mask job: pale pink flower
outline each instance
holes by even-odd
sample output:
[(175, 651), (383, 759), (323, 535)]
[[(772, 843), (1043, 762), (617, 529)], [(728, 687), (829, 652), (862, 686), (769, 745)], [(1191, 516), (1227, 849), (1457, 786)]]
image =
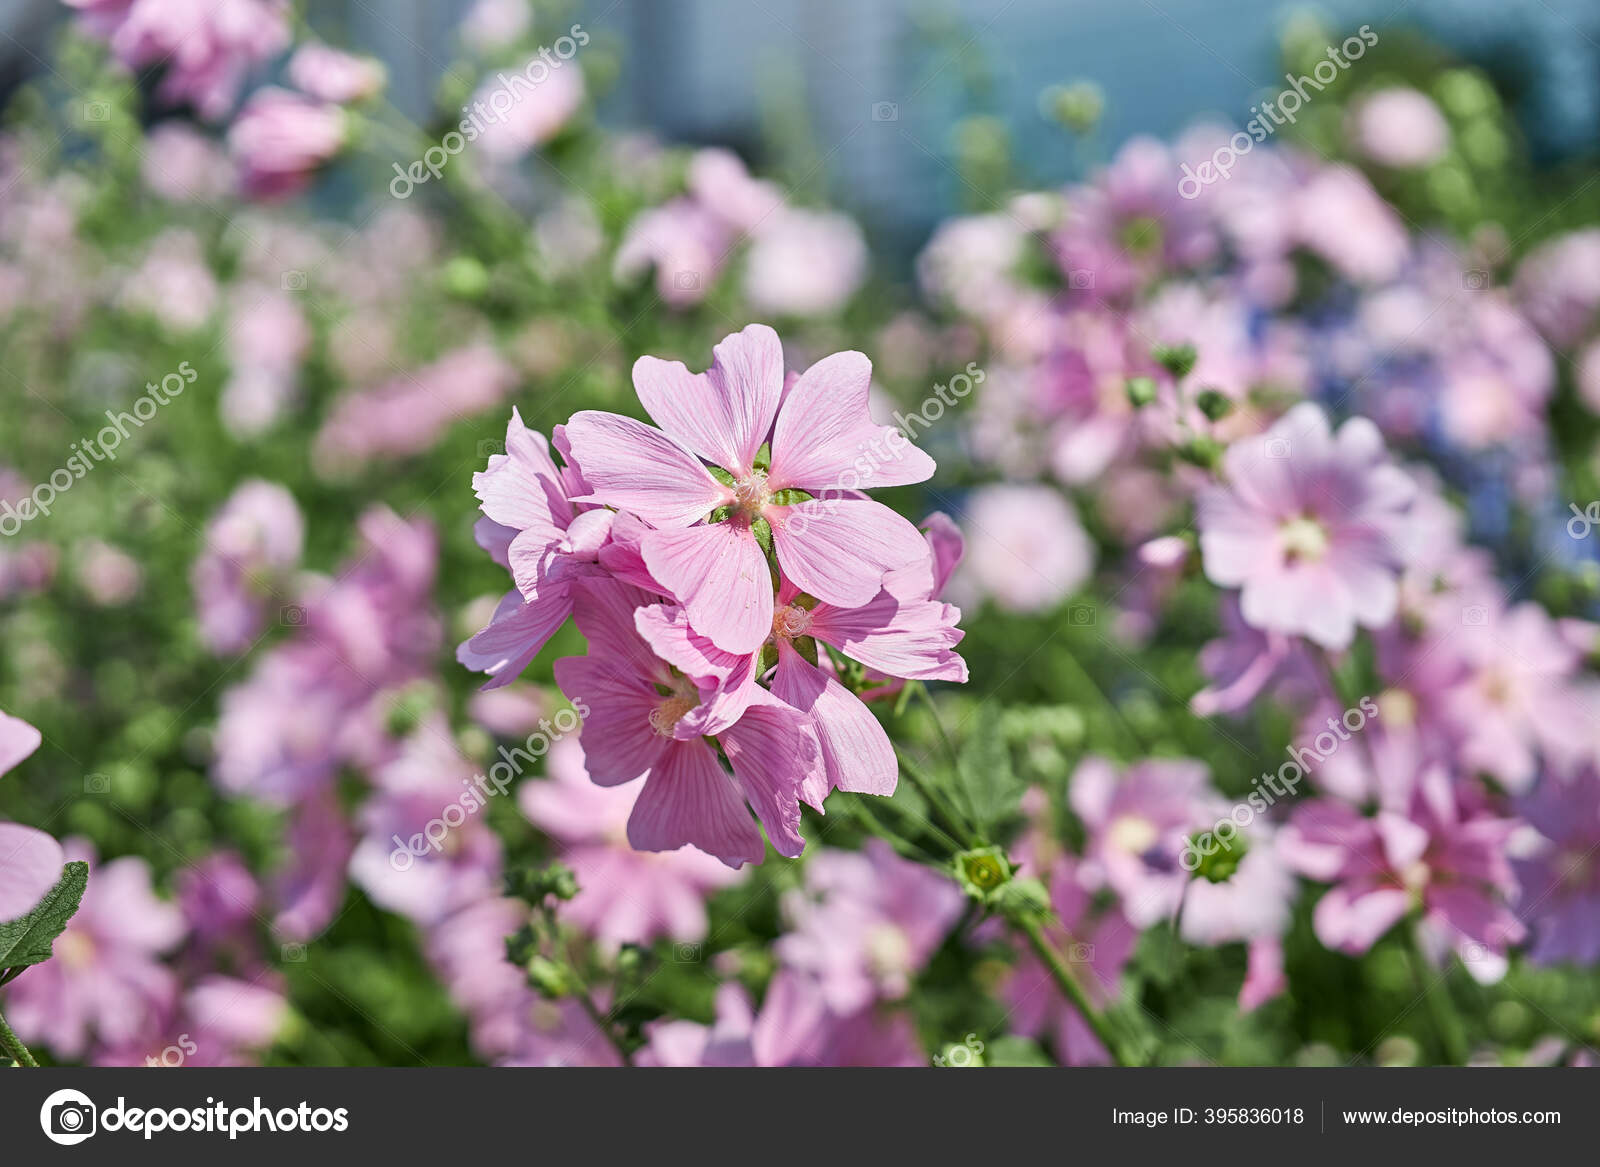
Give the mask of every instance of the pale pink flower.
[(844, 215), (785, 208), (759, 224), (746, 258), (744, 287), (751, 304), (760, 312), (802, 317), (830, 315), (843, 307), (865, 279), (868, 263), (867, 247), (855, 222)]
[(40, 903), (51, 888), (62, 878), (65, 856), (60, 843), (42, 831), (15, 823), (0, 821), (0, 924), (23, 917)]
[(159, 196), (172, 202), (211, 203), (223, 198), (234, 189), (235, 179), (231, 161), (217, 143), (185, 122), (174, 120), (163, 122), (151, 129), (145, 139), (141, 173), (147, 187)]
[(274, 597), (287, 595), (288, 576), (299, 562), (303, 540), (303, 519), (292, 495), (282, 486), (255, 478), (239, 485), (206, 527), (206, 546), (191, 572), (202, 638), (213, 652), (230, 655), (244, 651), (265, 628)]
[(381, 63), (371, 58), (354, 56), (317, 42), (307, 42), (297, 49), (287, 65), (288, 80), (300, 91), (319, 101), (340, 104), (346, 104), (363, 100), (378, 93), (386, 83), (386, 71)]
[(1358, 150), (1374, 161), (1388, 167), (1410, 169), (1425, 167), (1438, 160), (1448, 149), (1450, 141), (1449, 125), (1432, 100), (1417, 90), (1403, 86), (1393, 86), (1375, 91), (1362, 98), (1351, 113), (1349, 131)]
[(580, 892), (562, 908), (562, 916), (608, 947), (629, 943), (647, 944), (662, 936), (682, 943), (703, 940), (709, 928), (705, 900), (710, 894), (739, 882), (743, 876), (693, 846), (665, 852), (639, 852), (627, 842), (627, 824), (642, 787), (642, 781), (609, 787), (592, 783), (585, 772), (583, 751), (573, 738), (558, 739), (548, 751), (548, 780), (526, 782), (519, 787), (516, 800), (528, 819), (561, 844), (561, 858), (576, 876)]
[[(565, 427), (574, 458), (591, 492), (577, 500), (627, 509), (654, 527), (641, 538), (642, 557), (652, 576), (682, 603), (694, 628), (727, 652), (751, 652), (771, 635), (774, 610), (772, 577), (754, 525), (766, 524), (782, 575), (805, 593), (847, 609), (867, 604), (879, 592), (887, 572), (925, 560), (928, 550), (916, 528), (890, 509), (859, 495), (860, 489), (915, 483), (931, 476), (935, 464), (896, 430), (873, 423), (868, 412), (871, 363), (859, 352), (836, 353), (816, 363), (785, 390), (782, 348), (775, 332), (763, 325), (751, 325), (716, 346), (711, 371), (693, 375), (682, 364), (643, 356), (635, 365), (634, 382), (641, 401), (663, 430), (612, 413), (578, 412)], [(756, 455), (770, 437), (771, 464), (756, 466)], [(719, 467), (731, 485), (713, 476), (705, 463)], [(720, 508), (724, 521), (706, 521)]]
[(228, 133), (229, 148), (240, 168), (241, 189), (249, 197), (266, 200), (285, 198), (306, 188), (316, 170), (339, 153), (346, 140), (346, 114), (337, 106), (271, 86), (253, 93)]
[(1322, 257), (1342, 275), (1359, 283), (1381, 283), (1398, 275), (1412, 248), (1404, 226), (1393, 208), (1378, 195), (1364, 176), (1349, 166), (1336, 165), (1322, 168), (1294, 195), (1295, 234), (1299, 242)]
[(1302, 402), (1263, 435), (1236, 441), (1223, 457), (1228, 485), (1205, 488), (1198, 500), (1198, 522), (1206, 575), (1222, 587), (1241, 587), (1240, 605), (1245, 622), (1265, 631), (1304, 636), (1327, 648), (1342, 649), (1351, 642), (1357, 625), (1378, 629), (1391, 621), (1397, 612), (1402, 523), (1416, 489), (1412, 480), (1386, 460), (1382, 438), (1372, 423), (1357, 417), (1333, 434), (1320, 407)]
[(1095, 548), (1081, 524), (1073, 504), (1057, 490), (1045, 485), (999, 484), (978, 488), (967, 498), (963, 527), (967, 552), (956, 579), (957, 595), (992, 599), (999, 606), (1010, 611), (1037, 612), (1050, 610), (1085, 583), (1094, 568)]
[(550, 65), (536, 59), (524, 67), (531, 69), (536, 63), (545, 75), (535, 83), (521, 70), (506, 71), (484, 82), (468, 107), (477, 113), (481, 128), (475, 143), (488, 157), (498, 162), (512, 162), (555, 137), (582, 107), (587, 95), (581, 67), (571, 60)]

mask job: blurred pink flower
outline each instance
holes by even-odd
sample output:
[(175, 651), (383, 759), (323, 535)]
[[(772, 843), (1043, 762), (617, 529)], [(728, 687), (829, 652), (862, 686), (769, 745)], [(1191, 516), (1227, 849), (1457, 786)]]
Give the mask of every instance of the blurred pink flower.
[(1600, 965), (1600, 863), (1595, 842), (1600, 838), (1600, 771), (1591, 766), (1567, 782), (1548, 775), (1531, 797), (1519, 801), (1517, 811), (1539, 833), (1531, 846), (1515, 848), (1512, 866), (1520, 887), (1515, 910), (1531, 931), (1530, 959), (1541, 964), (1568, 962), (1581, 966)]
[(291, 493), (282, 486), (254, 478), (237, 487), (206, 527), (206, 545), (190, 572), (202, 638), (212, 652), (229, 655), (243, 652), (263, 632), (275, 598), (286, 598), (289, 573), (298, 565), (303, 541), (303, 519)]
[(127, 603), (138, 593), (143, 579), (143, 574), (138, 562), (126, 553), (99, 540), (91, 539), (79, 543), (74, 549), (77, 560), (77, 575), (80, 583), (91, 602), (101, 607), (117, 607)]
[(1349, 131), (1357, 149), (1367, 157), (1385, 166), (1407, 169), (1426, 167), (1442, 157), (1450, 145), (1450, 130), (1448, 124), (1432, 100), (1417, 90), (1403, 86), (1390, 86), (1365, 95), (1354, 107), (1350, 119)]
[(1244, 621), (1262, 630), (1304, 636), (1325, 647), (1338, 650), (1350, 645), (1357, 625), (1378, 629), (1392, 620), (1397, 610), (1401, 523), (1415, 493), (1413, 480), (1387, 461), (1382, 438), (1373, 424), (1361, 418), (1349, 420), (1333, 435), (1320, 407), (1302, 402), (1263, 435), (1234, 442), (1224, 457), (1227, 485), (1204, 488), (1198, 499), (1198, 524), (1206, 574), (1215, 584), (1241, 588), (1240, 603)]
[(65, 849), (68, 859), (88, 859), (92, 871), (80, 909), (54, 943), (54, 958), (28, 970), (6, 989), (6, 1016), (25, 1043), (45, 1045), (60, 1059), (78, 1059), (91, 1051), (92, 1043), (115, 1048), (152, 1034), (177, 1002), (179, 987), (176, 976), (159, 958), (182, 941), (187, 926), (177, 908), (153, 895), (148, 864), (134, 856), (99, 864), (86, 842), (68, 839)]
[(790, 929), (778, 940), (774, 950), (785, 968), (813, 980), (827, 1008), (838, 1015), (851, 1015), (879, 1000), (902, 999), (962, 912), (965, 899), (947, 875), (898, 857), (885, 841), (870, 838), (859, 853), (824, 848), (806, 863), (804, 887), (784, 894), (782, 907)]
[(1600, 229), (1589, 228), (1554, 237), (1530, 251), (1517, 268), (1514, 288), (1521, 307), (1553, 344), (1567, 349), (1592, 335), (1600, 308)]
[(228, 132), (228, 146), (240, 168), (240, 187), (247, 197), (265, 200), (284, 199), (306, 188), (316, 170), (337, 155), (346, 141), (346, 115), (338, 106), (308, 98), (281, 88), (267, 87), (253, 93)]
[(159, 196), (172, 202), (212, 203), (226, 197), (235, 187), (235, 178), (231, 162), (221, 147), (211, 138), (181, 120), (168, 120), (152, 128), (145, 138), (141, 172), (146, 186)]
[(1346, 166), (1336, 165), (1320, 169), (1295, 193), (1294, 216), (1296, 238), (1346, 277), (1359, 283), (1381, 283), (1398, 275), (1412, 248), (1400, 216), (1376, 193), (1362, 173)]
[(575, 738), (556, 739), (547, 756), (548, 780), (524, 782), (517, 791), (517, 802), (528, 819), (561, 845), (561, 857), (577, 878), (580, 893), (562, 908), (562, 916), (611, 949), (626, 943), (648, 944), (661, 936), (685, 943), (703, 940), (707, 927), (706, 896), (740, 881), (743, 875), (692, 846), (665, 852), (637, 852), (627, 842), (627, 824), (643, 783), (606, 787), (591, 782), (585, 770), (583, 753)]
[(963, 528), (967, 551), (955, 580), (956, 596), (977, 601), (987, 597), (1009, 611), (1038, 612), (1050, 610), (1085, 583), (1094, 569), (1095, 549), (1071, 502), (1056, 489), (1043, 485), (999, 484), (977, 488), (966, 500)]
[(23, 917), (40, 903), (46, 894), (61, 878), (66, 860), (61, 845), (42, 831), (15, 823), (0, 821), (0, 924)]
[(218, 286), (206, 259), (200, 240), (191, 230), (173, 227), (165, 230), (149, 243), (139, 267), (127, 276), (120, 291), (120, 299), (124, 307), (150, 315), (173, 333), (194, 332), (209, 321), (218, 299)]
[(744, 286), (751, 305), (759, 312), (805, 317), (830, 315), (842, 309), (866, 277), (869, 255), (860, 231), (852, 219), (840, 214), (786, 208), (759, 223), (746, 259)]
[(482, 124), (475, 143), (492, 161), (512, 162), (554, 138), (583, 106), (587, 93), (581, 66), (570, 60), (550, 66), (538, 60), (527, 62), (525, 69), (539, 63), (547, 73), (536, 85), (520, 71), (505, 72), (483, 83), (468, 105)]
[(287, 66), (288, 80), (300, 91), (319, 101), (340, 104), (346, 104), (363, 100), (380, 92), (386, 81), (386, 70), (381, 63), (371, 58), (355, 56), (318, 42), (305, 42), (294, 53)]

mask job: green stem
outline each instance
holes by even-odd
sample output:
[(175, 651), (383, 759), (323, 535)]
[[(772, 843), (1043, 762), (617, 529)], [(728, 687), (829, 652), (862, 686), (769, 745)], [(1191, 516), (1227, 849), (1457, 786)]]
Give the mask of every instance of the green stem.
[(17, 1064), (24, 1067), (37, 1068), (39, 1065), (26, 1047), (16, 1036), (4, 1019), (0, 1014), (0, 1051), (4, 1051)]
[(1011, 921), (1027, 938), (1034, 952), (1044, 963), (1059, 987), (1119, 1067), (1134, 1064), (1113, 1032), (1108, 1020), (1093, 1007), (1085, 991), (1066, 962), (1045, 935), (1037, 919), (1025, 915)]
[(894, 748), (902, 770), (933, 812), (945, 820), (947, 831), (930, 821), (932, 825), (954, 843), (958, 849), (970, 849), (979, 846), (979, 840), (965, 825), (961, 818), (945, 800), (932, 782), (921, 771), (902, 747), (895, 743)]
[(1418, 990), (1425, 999), (1430, 1016), (1446, 1064), (1465, 1065), (1469, 1055), (1468, 1045), (1462, 1023), (1443, 987), (1444, 972), (1430, 988), (1427, 977), (1430, 968), (1417, 933), (1417, 921), (1413, 918), (1404, 929), (1409, 961)]
[(1067, 664), (1081, 684), (1107, 713), (1117, 729), (1124, 746), (1129, 751), (1128, 760), (1149, 752), (1139, 733), (1093, 677), (1071, 652), (1061, 653), (1059, 659)]

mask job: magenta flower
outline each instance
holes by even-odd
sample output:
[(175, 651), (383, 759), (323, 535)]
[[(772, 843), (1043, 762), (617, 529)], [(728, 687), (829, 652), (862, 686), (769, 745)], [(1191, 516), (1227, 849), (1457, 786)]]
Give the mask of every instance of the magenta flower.
[(1517, 887), (1505, 849), (1518, 824), (1474, 806), (1469, 796), (1453, 789), (1444, 771), (1434, 769), (1419, 779), (1407, 814), (1384, 810), (1369, 818), (1344, 803), (1320, 799), (1297, 806), (1283, 834), (1281, 853), (1303, 876), (1333, 885), (1318, 903), (1312, 920), (1318, 937), (1326, 946), (1355, 956), (1365, 952), (1408, 913), (1418, 911), (1434, 939), (1478, 958), (1468, 966), (1481, 976), (1485, 970), (1485, 956), (1497, 958), (1526, 932), (1506, 903)]
[[(580, 735), (590, 778), (612, 787), (642, 776), (646, 778), (628, 822), (628, 840), (639, 850), (674, 850), (689, 843), (735, 867), (764, 858), (762, 836), (745, 809), (748, 800), (779, 852), (792, 857), (801, 853), (799, 797), (805, 783), (822, 781), (817, 748), (799, 713), (754, 685), (738, 702), (719, 701), (728, 678), (713, 685), (698, 685), (655, 654), (635, 629), (635, 610), (649, 603), (649, 595), (612, 579), (585, 580), (577, 589), (576, 620), (590, 644), (587, 657), (559, 659), (555, 665), (556, 681), (585, 719)], [(719, 747), (732, 769), (731, 777), (720, 765)]]
[(1376, 629), (1390, 623), (1397, 611), (1403, 516), (1416, 491), (1412, 480), (1386, 460), (1382, 437), (1369, 421), (1354, 418), (1333, 434), (1320, 407), (1302, 402), (1262, 436), (1235, 442), (1224, 457), (1228, 485), (1207, 488), (1198, 499), (1198, 522), (1206, 575), (1220, 586), (1241, 588), (1240, 608), (1246, 623), (1265, 631), (1304, 636), (1325, 647), (1340, 650), (1350, 644), (1357, 625)]
[[(861, 353), (837, 353), (813, 365), (785, 392), (782, 348), (775, 332), (753, 324), (716, 346), (711, 371), (693, 375), (681, 364), (644, 356), (635, 364), (634, 383), (643, 404), (663, 429), (613, 414), (583, 410), (566, 427), (573, 454), (591, 493), (576, 500), (626, 509), (655, 527), (640, 542), (649, 572), (684, 605), (692, 626), (728, 652), (752, 652), (772, 634), (773, 580), (761, 543), (769, 537), (783, 576), (808, 595), (848, 609), (871, 602), (888, 572), (919, 562), (928, 552), (917, 529), (896, 513), (857, 494), (863, 487), (902, 485), (929, 478), (934, 463), (897, 431), (871, 422), (867, 407), (871, 365)], [(759, 456), (770, 438), (770, 461)]]
[(685, 943), (703, 940), (708, 928), (705, 898), (743, 878), (723, 863), (693, 847), (658, 853), (636, 851), (627, 844), (627, 824), (642, 784), (636, 782), (607, 788), (589, 781), (583, 766), (583, 754), (577, 742), (565, 737), (552, 745), (547, 760), (548, 781), (525, 782), (517, 791), (517, 800), (527, 818), (561, 844), (561, 858), (575, 874), (580, 891), (562, 910), (562, 915), (608, 948), (627, 943), (647, 944), (661, 936)]
[(60, 1058), (77, 1059), (89, 1051), (93, 1042), (114, 1048), (150, 1034), (177, 1002), (178, 978), (159, 959), (184, 937), (185, 923), (178, 909), (153, 895), (148, 867), (142, 858), (127, 857), (99, 864), (81, 841), (67, 841), (67, 858), (88, 860), (91, 865), (89, 884), (80, 909), (54, 944), (54, 958), (29, 969), (6, 989), (6, 1016), (23, 1042), (47, 1046)]
[(274, 87), (266, 87), (253, 94), (228, 133), (228, 145), (240, 168), (241, 187), (248, 197), (267, 200), (287, 197), (304, 189), (317, 169), (338, 154), (346, 139), (345, 114), (336, 106)]
[(851, 1015), (879, 1000), (901, 999), (961, 914), (964, 898), (949, 878), (924, 866), (899, 858), (882, 839), (871, 839), (860, 852), (824, 850), (807, 861), (805, 887), (785, 894), (782, 905), (791, 930), (778, 940), (775, 951), (785, 967), (814, 980), (826, 1006), (837, 1015)]

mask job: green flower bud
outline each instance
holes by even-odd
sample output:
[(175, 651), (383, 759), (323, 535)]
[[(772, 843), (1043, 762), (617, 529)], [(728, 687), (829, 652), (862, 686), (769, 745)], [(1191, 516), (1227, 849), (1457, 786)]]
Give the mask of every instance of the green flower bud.
[(1232, 411), (1233, 401), (1216, 388), (1207, 387), (1199, 391), (1196, 397), (1196, 404), (1204, 415), (1213, 422), (1219, 421)]
[(445, 290), (451, 295), (461, 299), (477, 299), (484, 295), (489, 286), (489, 273), (482, 263), (472, 256), (458, 255), (449, 260), (443, 270), (443, 282)]
[(1013, 870), (1002, 849), (996, 845), (962, 852), (953, 861), (956, 880), (971, 898), (987, 903), (992, 902), (997, 892), (1012, 879)]
[(1198, 353), (1192, 344), (1155, 346), (1151, 354), (1152, 358), (1172, 375), (1178, 381), (1190, 375), (1197, 361)]
[(1157, 394), (1157, 386), (1153, 379), (1143, 376), (1137, 376), (1128, 379), (1126, 386), (1126, 391), (1128, 399), (1135, 408), (1143, 408), (1156, 400)]
[(535, 956), (526, 965), (528, 983), (543, 996), (549, 999), (559, 999), (570, 994), (573, 987), (570, 976), (564, 967), (542, 956)]

